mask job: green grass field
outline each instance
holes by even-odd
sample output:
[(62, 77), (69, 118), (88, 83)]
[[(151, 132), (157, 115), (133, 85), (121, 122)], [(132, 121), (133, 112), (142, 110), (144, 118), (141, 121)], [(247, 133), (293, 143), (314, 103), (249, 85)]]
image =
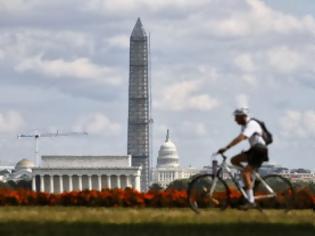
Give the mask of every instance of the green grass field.
[(41, 235), (59, 235), (75, 236), (86, 235), (147, 235), (151, 236), (156, 235), (162, 236), (167, 235), (173, 236), (178, 235), (231, 235), (235, 236), (248, 235), (262, 235), (266, 236), (285, 235), (310, 235), (315, 236), (315, 212), (308, 210), (292, 211), (288, 213), (276, 210), (269, 210), (262, 213), (256, 210), (252, 210), (245, 212), (237, 210), (227, 210), (223, 212), (219, 210), (212, 210), (198, 216), (189, 209), (126, 209), (71, 207), (0, 207), (0, 231), (1, 235), (30, 235), (34, 236)]

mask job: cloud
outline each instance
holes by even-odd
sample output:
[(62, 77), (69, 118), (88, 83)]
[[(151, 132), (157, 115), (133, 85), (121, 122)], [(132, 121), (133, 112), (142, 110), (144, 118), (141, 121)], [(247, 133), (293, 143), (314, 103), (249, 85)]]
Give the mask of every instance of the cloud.
[(29, 0), (26, 5), (26, 1), (22, 0), (12, 0), (8, 1), (1, 1), (0, 4), (0, 12), (6, 12), (19, 11), (23, 11), (32, 9), (33, 6), (34, 8), (34, 3), (36, 3), (37, 2), (33, 0)]
[(208, 135), (207, 129), (204, 123), (200, 122), (196, 122), (186, 121), (182, 123), (180, 128), (180, 132), (187, 135), (187, 133), (190, 135), (194, 135), (198, 137), (204, 137)]
[(267, 54), (268, 60), (271, 66), (276, 70), (281, 73), (290, 73), (296, 71), (303, 63), (303, 61), (299, 53), (295, 51), (284, 46), (281, 47), (273, 48), (269, 50)]
[(236, 96), (236, 103), (237, 107), (241, 108), (244, 107), (242, 108), (246, 107), (249, 108), (249, 99), (247, 95), (245, 94), (240, 94)]
[(311, 138), (315, 137), (315, 110), (309, 110), (301, 111), (293, 110), (289, 110), (284, 113), (279, 122), (281, 127), (281, 132), (283, 136), (294, 139), (303, 138)]
[(17, 63), (34, 56), (35, 55), (56, 55), (60, 55), (66, 55), (67, 59), (73, 55), (83, 54), (88, 55), (94, 52), (94, 38), (85, 32), (81, 32), (69, 30), (60, 30), (50, 29), (52, 30), (37, 28), (19, 28), (17, 29), (12, 27), (9, 29), (4, 31), (0, 31), (0, 46), (7, 59), (11, 60), (15, 63)]
[(60, 78), (64, 77), (68, 77), (87, 80), (103, 84), (117, 85), (121, 83), (121, 78), (116, 71), (108, 67), (101, 66), (94, 64), (87, 58), (78, 58), (71, 61), (66, 61), (62, 59), (48, 60), (43, 59), (42, 56), (37, 56), (25, 60), (16, 66), (15, 70), (20, 73), (24, 73), (29, 71), (44, 75), (49, 77)]
[(32, 0), (12, 0), (8, 1), (2, 0), (0, 2), (0, 12), (3, 13), (9, 14), (26, 13), (33, 13), (33, 16), (35, 16), (34, 10), (38, 11), (37, 14), (41, 11), (46, 10), (51, 12), (52, 9), (56, 10), (59, 9), (59, 10), (63, 8), (68, 6), (68, 7), (72, 6), (74, 8), (79, 6), (75, 5), (75, 3), (79, 2), (76, 0), (69, 0), (65, 2), (61, 0), (50, 1)]
[(0, 133), (15, 133), (15, 135), (17, 131), (23, 127), (24, 123), (25, 123), (23, 118), (20, 113), (19, 113), (15, 111), (7, 111), (9, 112), (1, 113), (0, 114)]
[(173, 84), (167, 87), (162, 91), (161, 100), (155, 103), (155, 106), (160, 109), (165, 110), (179, 111), (188, 110), (193, 110), (208, 111), (217, 107), (221, 104), (217, 99), (213, 98), (206, 94), (201, 93), (200, 90), (203, 84), (200, 80), (194, 81), (185, 81)]
[(202, 122), (185, 120), (180, 122), (177, 121), (176, 125), (167, 124), (156, 124), (154, 134), (158, 137), (158, 141), (157, 144), (161, 144), (166, 136), (166, 132), (168, 128), (170, 132), (170, 139), (176, 143), (176, 141), (180, 142), (183, 137), (188, 137), (188, 139), (193, 139), (197, 137), (206, 137), (209, 133), (207, 129), (207, 126)]
[(240, 77), (240, 78), (247, 83), (251, 85), (256, 85), (257, 81), (257, 78), (252, 74), (245, 74)]
[(5, 54), (3, 50), (0, 50), (0, 61), (4, 59), (5, 58)]
[(140, 0), (118, 0), (114, 1), (108, 0), (69, 0), (67, 1), (57, 0), (50, 2), (43, 1), (37, 0), (12, 0), (8, 1), (0, 1), (0, 12), (5, 13), (31, 13), (35, 9), (38, 11), (42, 11), (44, 10), (49, 11), (49, 9), (59, 9), (70, 8), (75, 9), (79, 12), (85, 12), (90, 11), (94, 13), (100, 13), (108, 15), (114, 15), (130, 13), (134, 13), (140, 11), (144, 13), (153, 13), (162, 12), (169, 9), (173, 10), (198, 9), (209, 6), (212, 0), (196, 0), (192, 2), (185, 0), (175, 0), (171, 1), (165, 0), (152, 1)]
[(310, 75), (314, 73), (315, 71), (312, 61), (314, 56), (315, 49), (313, 45), (307, 43), (303, 44), (296, 45), (292, 45), (291, 46), (289, 42), (287, 45), (274, 46), (269, 48), (265, 52), (261, 52), (261, 62), (260, 60), (261, 67), (264, 67), (265, 72), (269, 73), (274, 75), (276, 73), (278, 77), (277, 79), (279, 82), (281, 75), (283, 79), (290, 77), (294, 79), (298, 82), (302, 82), (305, 78), (305, 77), (310, 78)]
[(156, 12), (161, 11), (167, 9), (173, 9), (198, 8), (202, 6), (206, 6), (212, 1), (208, 0), (196, 0), (192, 2), (184, 0), (175, 0), (171, 1), (165, 0), (154, 1), (138, 0), (118, 0), (114, 1), (108, 0), (92, 0), (84, 3), (85, 7), (86, 8), (93, 11), (108, 13), (128, 12), (129, 13), (141, 10), (143, 11)]
[(256, 68), (256, 67), (253, 61), (252, 56), (248, 53), (244, 53), (237, 55), (234, 60), (234, 62), (238, 68), (245, 72), (253, 72)]
[(112, 37), (108, 39), (107, 38), (108, 45), (112, 47), (116, 47), (124, 49), (129, 49), (129, 36), (127, 35), (117, 35)]
[(200, 64), (196, 66), (197, 68), (197, 72), (198, 74), (196, 76), (200, 77), (203, 82), (207, 82), (216, 81), (218, 80), (220, 76), (217, 70), (217, 69), (212, 66), (204, 64)]
[(253, 60), (253, 56), (249, 53), (241, 53), (237, 55), (236, 56), (233, 60), (233, 61), (236, 66), (243, 74), (239, 76), (240, 79), (250, 85), (256, 85), (257, 81), (257, 79), (255, 75), (253, 74), (257, 71), (257, 67)]
[(112, 121), (105, 115), (101, 113), (94, 113), (83, 117), (79, 118), (75, 125), (74, 124), (74, 129), (80, 131), (85, 131), (91, 134), (103, 135), (108, 136), (115, 135), (115, 136), (120, 134), (121, 130), (121, 125), (118, 123)]
[(306, 32), (314, 34), (315, 30), (315, 21), (313, 17), (309, 15), (300, 18), (274, 10), (261, 0), (245, 0), (248, 8), (241, 11), (235, 11), (231, 9), (231, 14), (227, 17), (217, 20), (210, 20), (208, 23), (208, 27), (213, 29), (214, 34), (225, 36), (240, 37), (258, 35), (269, 33), (273, 33), (286, 34), (294, 32)]

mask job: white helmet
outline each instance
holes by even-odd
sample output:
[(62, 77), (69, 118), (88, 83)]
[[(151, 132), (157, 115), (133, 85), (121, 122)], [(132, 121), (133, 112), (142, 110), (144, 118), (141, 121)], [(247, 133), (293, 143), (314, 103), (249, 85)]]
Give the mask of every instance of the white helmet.
[(236, 109), (233, 113), (234, 116), (248, 116), (249, 114), (249, 109), (247, 107), (244, 107)]

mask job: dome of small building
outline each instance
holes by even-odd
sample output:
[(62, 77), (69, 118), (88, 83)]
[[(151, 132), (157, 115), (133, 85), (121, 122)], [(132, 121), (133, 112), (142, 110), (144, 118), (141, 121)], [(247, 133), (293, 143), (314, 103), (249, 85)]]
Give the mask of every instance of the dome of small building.
[(18, 162), (17, 163), (15, 166), (15, 170), (17, 171), (23, 169), (30, 169), (34, 167), (35, 166), (33, 162), (29, 160), (25, 159), (23, 159)]
[(166, 168), (173, 167), (179, 167), (179, 158), (177, 152), (176, 146), (175, 145), (170, 139), (169, 134), (169, 130), (167, 130), (166, 140), (165, 141), (160, 147), (157, 160), (157, 168), (166, 167)]

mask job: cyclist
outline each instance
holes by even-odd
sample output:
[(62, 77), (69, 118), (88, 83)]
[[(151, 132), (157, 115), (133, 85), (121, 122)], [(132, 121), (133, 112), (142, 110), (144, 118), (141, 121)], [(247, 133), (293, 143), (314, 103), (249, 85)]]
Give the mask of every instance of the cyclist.
[[(235, 138), (226, 146), (217, 151), (222, 154), (229, 149), (234, 146), (238, 144), (244, 140), (248, 140), (250, 145), (249, 150), (242, 152), (231, 158), (231, 162), (232, 164), (243, 168), (241, 172), (245, 187), (248, 198), (248, 202), (240, 207), (242, 209), (247, 209), (256, 207), (253, 191), (253, 187), (252, 174), (254, 169), (258, 169), (264, 161), (268, 161), (268, 150), (264, 140), (262, 136), (263, 131), (259, 123), (253, 119), (252, 120), (249, 116), (248, 108), (239, 108), (234, 111), (234, 117), (237, 124), (241, 126), (241, 133)], [(242, 162), (248, 163), (247, 165), (243, 166)]]

